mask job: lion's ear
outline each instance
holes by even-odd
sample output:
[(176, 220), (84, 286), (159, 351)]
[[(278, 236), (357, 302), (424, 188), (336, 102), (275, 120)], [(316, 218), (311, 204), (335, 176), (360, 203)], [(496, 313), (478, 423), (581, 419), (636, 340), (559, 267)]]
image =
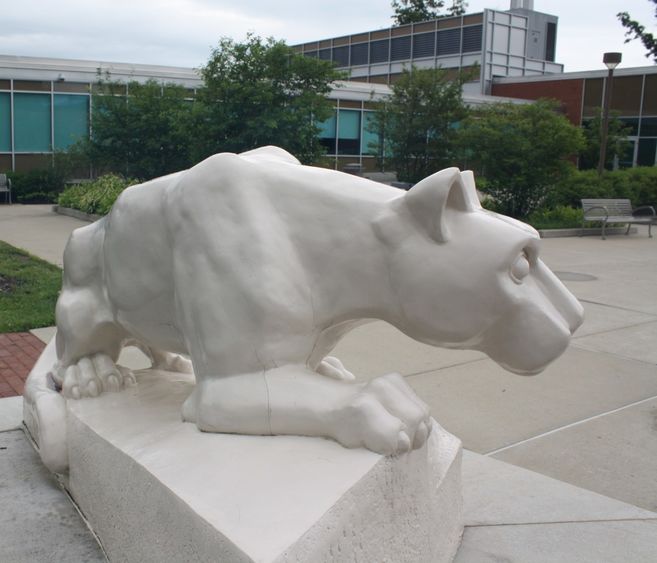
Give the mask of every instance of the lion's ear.
[(429, 176), (414, 186), (406, 193), (405, 200), (407, 205), (419, 225), (434, 239), (439, 242), (446, 242), (449, 238), (449, 233), (445, 217), (446, 211), (456, 211), (467, 212), (476, 210), (480, 205), (474, 187), (474, 178), (471, 171), (461, 173), (458, 168), (448, 168)]

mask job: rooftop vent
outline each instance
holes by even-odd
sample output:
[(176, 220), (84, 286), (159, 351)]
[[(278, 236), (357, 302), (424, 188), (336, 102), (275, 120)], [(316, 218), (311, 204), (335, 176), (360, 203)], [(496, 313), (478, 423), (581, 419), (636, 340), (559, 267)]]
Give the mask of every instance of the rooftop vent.
[(519, 9), (534, 10), (534, 0), (511, 0), (510, 10)]

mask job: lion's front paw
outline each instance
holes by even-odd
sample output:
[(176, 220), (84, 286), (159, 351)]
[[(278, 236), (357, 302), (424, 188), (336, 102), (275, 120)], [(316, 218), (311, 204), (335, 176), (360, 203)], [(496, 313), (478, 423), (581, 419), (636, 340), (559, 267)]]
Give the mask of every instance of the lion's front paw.
[(347, 370), (340, 360), (333, 356), (325, 356), (317, 368), (317, 372), (322, 375), (338, 380), (350, 381), (355, 379), (354, 374)]
[(373, 380), (362, 388), (349, 402), (336, 413), (336, 439), (344, 445), (350, 447), (363, 446), (378, 453), (385, 455), (397, 454), (421, 447), (426, 441), (431, 429), (429, 408), (415, 393), (400, 374), (390, 374)]
[(134, 376), (130, 370), (121, 366), (117, 366), (110, 357), (101, 353), (92, 356), (80, 358), (77, 362), (66, 367), (60, 366), (53, 370), (53, 378), (57, 383), (65, 397), (76, 399), (84, 397), (95, 397), (106, 391), (118, 391), (123, 388), (136, 383)]

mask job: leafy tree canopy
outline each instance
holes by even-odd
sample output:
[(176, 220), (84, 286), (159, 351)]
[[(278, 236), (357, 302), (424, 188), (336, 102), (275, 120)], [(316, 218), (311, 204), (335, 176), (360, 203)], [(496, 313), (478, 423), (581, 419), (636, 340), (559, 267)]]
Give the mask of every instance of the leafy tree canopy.
[(551, 187), (574, 168), (568, 157), (574, 157), (584, 144), (582, 132), (559, 113), (557, 103), (549, 100), (540, 100), (536, 103), (519, 105), (509, 104), (492, 104), (481, 109), (465, 120), (459, 134), (459, 142), (465, 155), (481, 172), (486, 180), (481, 184), (493, 198), (501, 212), (517, 218), (524, 218), (543, 204)]
[(446, 12), (441, 12), (446, 3), (445, 0), (393, 0), (391, 5), (394, 11), (393, 19), (396, 25), (401, 25), (445, 17), (461, 15), (465, 13), (467, 8), (467, 1), (463, 0), (452, 0), (451, 5)]
[[(652, 57), (655, 62), (657, 62), (657, 39), (653, 34), (646, 31), (645, 26), (634, 20), (632, 18), (628, 12), (621, 12), (616, 15), (626, 29), (626, 38), (625, 42), (627, 43), (634, 39), (640, 39), (647, 51), (646, 57)], [(657, 18), (657, 0), (648, 0), (655, 5), (655, 18)]]
[[(602, 120), (601, 111), (597, 110), (593, 118), (583, 124), (582, 130), (585, 138), (585, 145), (580, 155), (580, 168), (584, 169), (597, 167), (598, 162), (600, 155)], [(618, 117), (618, 112), (610, 113), (608, 125), (607, 142), (604, 168), (611, 169), (615, 157), (624, 155), (630, 147), (627, 137), (631, 134), (631, 128), (625, 125)]]
[(96, 92), (92, 98), (92, 136), (70, 152), (80, 151), (86, 155), (97, 169), (113, 171), (145, 180), (186, 168), (190, 165), (188, 149), (188, 129), (191, 118), (192, 103), (189, 98), (190, 93), (181, 86), (173, 84), (164, 85), (151, 80), (144, 84), (133, 82), (126, 84), (105, 79), (100, 81)]
[(416, 182), (436, 171), (453, 163), (453, 141), (457, 132), (456, 125), (468, 114), (462, 99), (462, 84), (468, 75), (461, 74), (452, 79), (444, 69), (418, 69), (413, 67), (405, 72), (392, 86), (392, 95), (389, 100), (380, 104), (373, 121), (372, 131), (379, 134), (379, 142), (373, 147), (378, 156), (396, 171), (399, 179), (408, 182)]
[(318, 140), (318, 123), (330, 117), (332, 105), (327, 97), (331, 89), (331, 83), (343, 77), (330, 62), (302, 56), (280, 41), (248, 35), (246, 41), (239, 43), (224, 37), (213, 51), (207, 64), (201, 71), (205, 85), (198, 93), (198, 103), (195, 108), (195, 138), (201, 142), (193, 142), (192, 153), (194, 160), (222, 151), (238, 152), (269, 144), (276, 144), (294, 154), (303, 162), (314, 162), (323, 152)]

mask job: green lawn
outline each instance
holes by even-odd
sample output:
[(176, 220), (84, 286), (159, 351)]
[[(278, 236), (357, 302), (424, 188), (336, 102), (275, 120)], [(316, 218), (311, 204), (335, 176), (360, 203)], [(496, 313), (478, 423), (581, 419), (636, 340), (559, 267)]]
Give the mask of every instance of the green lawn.
[(0, 333), (25, 331), (34, 328), (55, 325), (55, 306), (62, 281), (62, 270), (56, 266), (30, 255), (26, 252), (0, 241)]

